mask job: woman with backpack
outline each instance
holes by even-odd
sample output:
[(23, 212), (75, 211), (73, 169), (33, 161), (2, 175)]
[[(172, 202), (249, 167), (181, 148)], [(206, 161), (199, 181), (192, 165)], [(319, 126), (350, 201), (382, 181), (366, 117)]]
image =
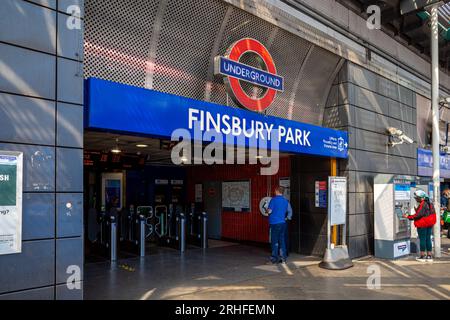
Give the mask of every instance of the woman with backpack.
[(414, 225), (416, 226), (420, 242), (420, 257), (417, 258), (418, 261), (423, 262), (433, 262), (432, 253), (432, 244), (431, 237), (433, 233), (433, 227), (436, 222), (436, 213), (433, 205), (430, 201), (429, 197), (424, 191), (419, 189), (414, 192), (414, 197), (418, 205), (415, 210), (415, 215), (403, 215), (410, 220), (414, 220)]

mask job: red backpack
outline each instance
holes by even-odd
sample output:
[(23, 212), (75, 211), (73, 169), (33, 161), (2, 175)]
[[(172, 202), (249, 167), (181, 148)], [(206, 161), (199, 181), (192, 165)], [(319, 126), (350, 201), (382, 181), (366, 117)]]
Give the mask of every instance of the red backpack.
[(433, 226), (436, 222), (436, 214), (434, 206), (431, 202), (426, 202), (428, 205), (429, 210), (426, 210), (425, 215), (419, 219), (415, 221), (414, 225), (418, 228), (428, 228)]

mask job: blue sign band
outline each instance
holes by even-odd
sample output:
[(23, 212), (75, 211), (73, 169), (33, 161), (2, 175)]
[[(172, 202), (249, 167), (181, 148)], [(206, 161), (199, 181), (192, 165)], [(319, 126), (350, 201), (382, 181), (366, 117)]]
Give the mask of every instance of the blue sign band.
[[(93, 78), (89, 78), (85, 84), (85, 118), (85, 126), (89, 129), (118, 132), (128, 134), (144, 135), (159, 138), (170, 138), (176, 129), (186, 129), (195, 140), (195, 129), (199, 128), (202, 133), (214, 131), (221, 133), (226, 137), (234, 136), (239, 146), (253, 147), (260, 146), (264, 142), (270, 148), (270, 139), (278, 137), (279, 143), (277, 147), (279, 151), (342, 158), (348, 158), (348, 132), (335, 130), (264, 115), (242, 109), (232, 108), (216, 104), (126, 85)], [(202, 134), (199, 140), (210, 142), (215, 139)], [(278, 131), (279, 135), (273, 133)]]
[(220, 61), (219, 62), (219, 72), (220, 74), (235, 78), (249, 82), (254, 84), (272, 89), (279, 91), (284, 91), (284, 81), (283, 77), (258, 69), (252, 67), (223, 57), (218, 57)]
[[(417, 156), (418, 176), (427, 176), (431, 177), (433, 174), (433, 158), (431, 150), (422, 149), (418, 148), (417, 151)], [(441, 177), (446, 178), (450, 178), (450, 155), (441, 152), (440, 157), (440, 171)]]

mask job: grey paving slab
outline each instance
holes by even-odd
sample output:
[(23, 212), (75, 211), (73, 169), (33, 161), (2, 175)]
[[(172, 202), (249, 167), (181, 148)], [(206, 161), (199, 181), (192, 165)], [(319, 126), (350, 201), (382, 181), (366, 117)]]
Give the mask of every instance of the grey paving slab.
[[(449, 241), (444, 239), (444, 257), (432, 264), (421, 264), (412, 257), (395, 261), (389, 261), (370, 258), (355, 261), (353, 268), (341, 271), (324, 270), (318, 267), (319, 258), (291, 254), (289, 262), (286, 266), (276, 265), (266, 265), (268, 250), (264, 248), (241, 245), (219, 246), (204, 251), (200, 249), (191, 249), (183, 255), (174, 250), (154, 250), (144, 258), (121, 260), (114, 264), (108, 262), (85, 265), (84, 299), (189, 299), (196, 300), (221, 299), (225, 300), (242, 299), (247, 300), (270, 299), (450, 299), (450, 253), (448, 253)], [(375, 267), (381, 272), (380, 289), (371, 289), (367, 288), (368, 270)]]

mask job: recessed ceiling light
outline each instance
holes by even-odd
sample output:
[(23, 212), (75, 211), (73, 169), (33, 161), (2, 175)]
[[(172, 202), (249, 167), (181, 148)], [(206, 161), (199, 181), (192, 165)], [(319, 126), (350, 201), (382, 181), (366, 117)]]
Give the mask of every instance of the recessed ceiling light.
[(121, 153), (121, 151), (119, 147), (119, 140), (120, 139), (116, 138), (116, 144), (115, 148), (111, 149), (111, 152), (116, 154)]
[(146, 148), (149, 146), (145, 144), (137, 144), (136, 147), (141, 148)]

